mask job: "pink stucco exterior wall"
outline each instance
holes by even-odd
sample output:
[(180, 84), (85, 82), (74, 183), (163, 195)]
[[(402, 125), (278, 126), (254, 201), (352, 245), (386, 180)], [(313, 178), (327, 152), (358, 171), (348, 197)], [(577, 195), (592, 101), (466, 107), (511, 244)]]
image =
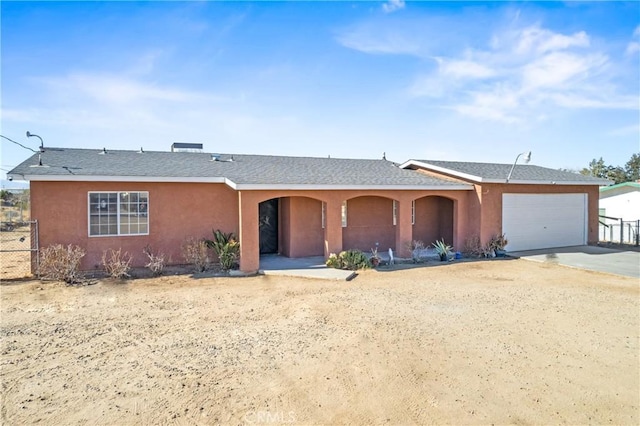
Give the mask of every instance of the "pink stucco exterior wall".
[(393, 224), (393, 200), (386, 198), (370, 196), (362, 196), (348, 200), (347, 205), (347, 226), (343, 228), (343, 249), (357, 249), (368, 252), (378, 244), (379, 249), (385, 251), (391, 248), (396, 251), (396, 243), (395, 238), (396, 230)]
[(595, 185), (532, 185), (510, 184), (484, 184), (483, 186), (475, 185), (475, 193), (482, 207), (480, 210), (480, 236), (483, 243), (488, 241), (493, 235), (501, 233), (502, 225), (502, 195), (505, 193), (521, 193), (525, 194), (538, 193), (550, 194), (573, 193), (586, 193), (588, 197), (588, 235), (587, 240), (588, 244), (595, 244), (598, 240), (598, 217), (599, 187)]
[(454, 201), (447, 198), (431, 196), (417, 199), (415, 202), (415, 223), (413, 227), (413, 236), (414, 240), (420, 240), (428, 247), (437, 240), (443, 239), (447, 244), (453, 244), (454, 220)]
[[(38, 219), (40, 247), (58, 243), (77, 245), (85, 249), (86, 253), (82, 263), (82, 268), (88, 270), (100, 267), (103, 250), (118, 249), (129, 252), (133, 259), (132, 266), (144, 266), (147, 257), (141, 252), (148, 243), (154, 251), (162, 251), (172, 259), (172, 263), (183, 263), (181, 245), (187, 237), (210, 237), (214, 228), (237, 233), (239, 228), (238, 215), (238, 194), (225, 184), (148, 183), (66, 182), (45, 182), (31, 181), (31, 218)], [(149, 235), (88, 237), (88, 195), (89, 191), (149, 191)]]
[(280, 241), (280, 252), (287, 257), (292, 257), (321, 256), (324, 252), (323, 248), (324, 244), (324, 231), (322, 227), (322, 202), (318, 200), (306, 197), (284, 197), (280, 199), (280, 216), (281, 220), (280, 225), (281, 232)]
[[(284, 197), (290, 197), (289, 203), (298, 197), (304, 197), (324, 202), (326, 206), (326, 225), (323, 231), (323, 252), (325, 256), (350, 248), (351, 242), (342, 227), (341, 203), (347, 199), (349, 222), (353, 219), (353, 200), (364, 196), (364, 205), (376, 199), (374, 204), (379, 203), (378, 214), (372, 215), (378, 220), (387, 214), (390, 221), (392, 217), (391, 200), (397, 200), (397, 225), (393, 229), (393, 246), (398, 256), (410, 256), (410, 244), (413, 238), (413, 227), (411, 221), (411, 201), (427, 196), (443, 196), (454, 201), (454, 222), (453, 245), (462, 244), (466, 235), (470, 234), (467, 206), (473, 198), (472, 191), (431, 191), (355, 190), (252, 190), (250, 191), (239, 191), (238, 198), (240, 207), (239, 212), (240, 219), (239, 230), (241, 245), (241, 271), (256, 271), (259, 267), (258, 203), (274, 198), (281, 198), (281, 207)], [(290, 242), (295, 239), (293, 231), (289, 234)], [(286, 234), (281, 231), (281, 238)], [(363, 247), (364, 251), (371, 247)]]
[[(214, 227), (239, 235), (241, 246), (241, 270), (249, 272), (259, 269), (258, 203), (273, 198), (280, 198), (280, 252), (291, 257), (336, 253), (344, 249), (357, 248), (368, 251), (377, 241), (381, 250), (392, 247), (398, 256), (409, 256), (410, 241), (421, 239), (427, 245), (440, 237), (460, 251), (468, 238), (478, 234), (484, 244), (502, 229), (502, 193), (588, 193), (588, 242), (597, 242), (599, 193), (597, 186), (490, 184), (474, 185), (474, 190), (412, 190), (404, 191), (382, 190), (268, 190), (236, 191), (223, 184), (188, 183), (46, 182), (31, 181), (32, 218), (39, 220), (41, 248), (56, 243), (80, 245), (88, 252), (81, 267), (88, 269), (99, 267), (103, 250), (120, 248), (132, 254), (135, 266), (143, 266), (146, 259), (141, 250), (149, 243), (154, 250), (162, 251), (171, 256), (173, 263), (182, 263), (181, 246), (187, 237), (209, 237)], [(89, 237), (87, 203), (89, 191), (149, 191), (150, 234), (142, 236)], [(344, 200), (348, 200), (348, 227), (342, 228), (341, 207)], [(411, 203), (416, 199), (416, 225), (411, 224)], [(398, 205), (396, 226), (392, 220), (392, 200)], [(322, 202), (325, 202), (325, 227), (322, 228)]]

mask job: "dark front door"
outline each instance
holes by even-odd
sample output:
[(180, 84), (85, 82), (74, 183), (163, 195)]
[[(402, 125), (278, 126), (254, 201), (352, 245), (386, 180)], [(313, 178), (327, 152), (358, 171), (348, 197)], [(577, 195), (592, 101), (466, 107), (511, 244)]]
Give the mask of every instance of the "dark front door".
[(259, 238), (260, 254), (267, 254), (278, 253), (278, 204), (279, 200), (277, 198), (265, 201), (259, 204)]

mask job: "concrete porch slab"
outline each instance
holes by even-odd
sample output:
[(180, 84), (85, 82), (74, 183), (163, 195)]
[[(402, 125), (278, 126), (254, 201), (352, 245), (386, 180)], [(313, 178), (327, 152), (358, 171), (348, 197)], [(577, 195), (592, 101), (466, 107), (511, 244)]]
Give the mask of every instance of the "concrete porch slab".
[(325, 265), (324, 256), (318, 256), (293, 259), (278, 255), (261, 256), (259, 274), (267, 275), (286, 276), (333, 280), (349, 281), (357, 275), (355, 271), (348, 271), (329, 268)]

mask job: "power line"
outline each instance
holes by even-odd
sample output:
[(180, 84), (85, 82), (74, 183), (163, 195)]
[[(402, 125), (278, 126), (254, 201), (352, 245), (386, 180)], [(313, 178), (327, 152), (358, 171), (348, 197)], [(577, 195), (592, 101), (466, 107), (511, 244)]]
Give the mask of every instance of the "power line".
[(34, 150), (31, 148), (21, 144), (3, 135), (0, 135), (0, 137), (1, 137), (25, 149), (27, 149), (35, 153), (38, 153), (38, 151)]

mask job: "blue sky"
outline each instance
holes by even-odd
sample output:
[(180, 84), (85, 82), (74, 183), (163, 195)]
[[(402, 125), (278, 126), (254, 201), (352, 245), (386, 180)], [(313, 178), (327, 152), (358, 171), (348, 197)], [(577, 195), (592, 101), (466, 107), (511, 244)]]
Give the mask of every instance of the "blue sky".
[[(168, 150), (172, 142), (201, 142), (207, 152), (366, 158), (380, 158), (385, 151), (388, 159), (401, 162), (410, 158), (511, 163), (519, 152), (533, 150), (532, 163), (553, 168), (581, 169), (593, 158), (603, 157), (608, 164), (623, 165), (640, 147), (640, 3), (636, 2), (492, 2), (387, 2), (1, 2), (1, 134), (35, 148), (40, 141), (25, 136), (26, 130), (41, 136), (47, 146), (122, 149)], [(28, 157), (30, 153), (2, 139), (2, 168), (4, 172)]]

